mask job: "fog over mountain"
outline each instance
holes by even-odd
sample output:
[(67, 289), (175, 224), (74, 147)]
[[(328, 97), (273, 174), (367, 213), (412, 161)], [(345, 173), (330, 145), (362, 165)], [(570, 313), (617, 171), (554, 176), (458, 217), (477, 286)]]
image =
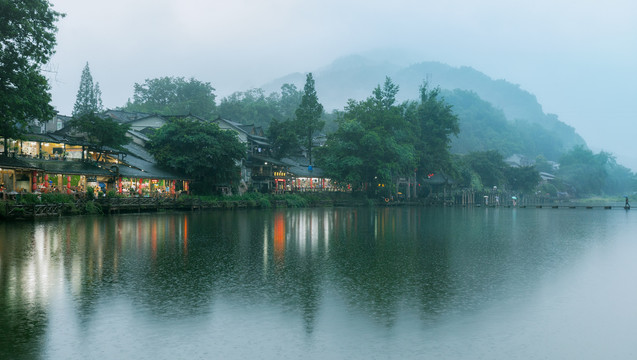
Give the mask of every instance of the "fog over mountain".
[[(402, 66), (382, 58), (382, 52), (369, 55), (353, 55), (337, 59), (331, 64), (316, 70), (314, 74), (317, 92), (322, 103), (326, 109), (342, 110), (349, 99), (362, 100), (370, 96), (373, 89), (384, 81), (387, 76), (401, 88), (396, 99), (402, 101), (419, 99), (419, 90), (425, 81), (430, 88), (439, 87), (443, 90), (450, 91), (458, 89), (474, 92), (482, 99), (490, 103), (497, 109), (501, 110), (508, 121), (523, 121), (539, 125), (552, 133), (562, 141), (564, 151), (585, 142), (575, 129), (561, 121), (557, 115), (545, 113), (534, 95), (524, 90), (519, 86), (503, 80), (494, 80), (485, 74), (470, 67), (454, 67), (438, 62), (422, 62)], [(285, 83), (291, 83), (302, 89), (306, 75), (299, 73), (294, 73), (265, 84), (261, 87), (268, 92), (275, 92)]]

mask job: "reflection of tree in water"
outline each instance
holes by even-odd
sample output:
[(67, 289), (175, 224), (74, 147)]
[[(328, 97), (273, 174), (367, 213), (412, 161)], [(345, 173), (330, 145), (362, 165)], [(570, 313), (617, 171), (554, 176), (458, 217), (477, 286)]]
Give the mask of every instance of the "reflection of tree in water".
[(321, 288), (322, 258), (315, 252), (324, 251), (325, 245), (316, 243), (318, 236), (323, 230), (318, 228), (319, 224), (323, 224), (323, 218), (314, 212), (305, 210), (300, 211), (287, 210), (271, 212), (254, 212), (250, 227), (263, 230), (243, 235), (238, 241), (242, 243), (249, 242), (251, 251), (243, 254), (235, 254), (236, 263), (233, 272), (233, 278), (228, 280), (230, 295), (239, 301), (246, 301), (257, 304), (266, 302), (265, 306), (269, 308), (280, 307), (284, 313), (298, 314), (302, 319), (305, 331), (309, 334), (313, 332), (317, 313), (320, 306)]
[(17, 356), (28, 358), (36, 358), (43, 346), (48, 320), (46, 309), (47, 303), (34, 287), (37, 283), (30, 283), (24, 280), (35, 275), (31, 271), (28, 263), (35, 252), (35, 241), (29, 241), (27, 234), (32, 235), (32, 225), (27, 223), (1, 222), (0, 227), (0, 359), (11, 359)]
[(404, 220), (383, 209), (355, 209), (350, 212), (342, 210), (339, 219), (339, 226), (335, 228), (330, 251), (331, 257), (336, 273), (333, 278), (340, 284), (339, 288), (351, 307), (361, 309), (375, 320), (388, 327), (392, 327), (396, 320), (400, 306), (410, 290), (407, 284), (410, 280), (409, 273), (417, 255), (413, 251), (412, 239), (404, 239), (396, 236), (398, 228), (409, 226)]

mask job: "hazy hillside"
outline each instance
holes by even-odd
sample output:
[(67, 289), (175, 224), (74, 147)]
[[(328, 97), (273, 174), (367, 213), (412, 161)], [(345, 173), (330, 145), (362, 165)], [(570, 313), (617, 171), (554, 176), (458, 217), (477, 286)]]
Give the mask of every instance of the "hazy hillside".
[[(573, 128), (563, 123), (553, 114), (545, 114), (535, 96), (516, 85), (503, 80), (495, 80), (480, 72), (469, 67), (458, 68), (436, 62), (422, 62), (407, 66), (399, 66), (387, 61), (376, 61), (363, 56), (355, 55), (342, 58), (323, 68), (313, 71), (318, 96), (326, 110), (343, 109), (349, 99), (361, 100), (367, 98), (378, 84), (382, 84), (387, 75), (400, 87), (399, 100), (416, 100), (419, 96), (419, 88), (425, 80), (432, 86), (438, 86), (442, 89), (452, 91), (458, 89), (467, 90), (476, 94), (481, 99), (489, 103), (497, 111), (487, 110), (492, 114), (499, 114), (493, 118), (494, 125), (501, 121), (501, 116), (510, 123), (526, 124), (542, 127), (555, 143), (557, 150), (567, 150), (578, 144), (585, 144), (584, 140), (577, 134)], [(305, 79), (305, 74), (296, 73), (273, 81), (263, 86), (266, 92), (278, 91), (283, 83), (291, 83), (302, 89)], [(468, 116), (467, 109), (461, 108), (465, 102), (457, 100), (454, 104), (456, 112), (461, 116)], [(461, 120), (467, 131), (478, 126), (467, 118)], [(472, 150), (482, 149), (456, 144), (455, 149)], [(550, 152), (554, 158), (556, 153), (553, 148)], [(470, 102), (474, 107), (476, 102)], [(471, 143), (477, 145), (477, 140)]]

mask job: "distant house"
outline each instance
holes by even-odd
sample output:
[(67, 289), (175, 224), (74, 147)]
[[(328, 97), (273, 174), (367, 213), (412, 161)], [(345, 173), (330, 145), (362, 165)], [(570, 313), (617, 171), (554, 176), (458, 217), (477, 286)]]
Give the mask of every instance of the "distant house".
[(534, 165), (534, 161), (533, 161), (529, 159), (525, 156), (520, 154), (514, 154), (505, 159), (505, 163), (512, 167), (523, 167), (530, 166)]
[(248, 154), (260, 154), (266, 156), (270, 155), (271, 146), (262, 127), (253, 125), (245, 125), (219, 117), (213, 121), (223, 130), (231, 130), (236, 132), (240, 141), (245, 144), (247, 147)]
[(145, 146), (149, 141), (150, 134), (164, 125), (168, 122), (167, 118), (161, 115), (133, 112), (129, 112), (118, 110), (107, 110), (104, 114), (113, 120), (123, 124), (129, 124), (130, 126), (127, 136), (131, 138), (133, 142), (141, 146)]
[(53, 133), (62, 129), (66, 127), (72, 118), (73, 117), (56, 114), (54, 117), (46, 121), (38, 120), (32, 122), (28, 129), (28, 133), (33, 134), (40, 134)]
[(267, 138), (262, 127), (258, 126), (241, 124), (224, 118), (219, 117), (212, 122), (219, 126), (222, 130), (234, 131), (237, 135), (240, 142), (246, 145), (246, 156), (239, 165), (241, 169), (241, 186), (244, 187), (252, 186), (260, 191), (266, 192), (276, 188), (276, 184), (274, 174), (284, 172), (285, 164), (271, 157), (271, 146)]

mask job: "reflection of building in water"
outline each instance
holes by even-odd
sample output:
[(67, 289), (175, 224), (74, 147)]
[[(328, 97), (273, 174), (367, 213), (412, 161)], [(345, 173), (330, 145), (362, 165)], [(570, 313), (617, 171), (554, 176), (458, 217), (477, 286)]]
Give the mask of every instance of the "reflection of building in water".
[[(117, 217), (107, 220), (100, 218), (67, 218), (56, 224), (45, 222), (35, 225), (35, 230), (31, 233), (26, 233), (16, 227), (7, 227), (6, 236), (0, 243), (0, 263), (7, 274), (4, 278), (8, 283), (2, 285), (2, 291), (7, 290), (6, 298), (9, 304), (28, 307), (46, 306), (56, 292), (69, 290), (72, 294), (79, 297), (92, 284), (99, 283), (105, 275), (116, 276), (122, 265), (156, 258), (158, 253), (163, 251), (180, 252), (187, 256), (188, 238), (188, 225), (187, 216), (140, 216), (138, 217)], [(128, 257), (136, 261), (121, 261)]]
[[(319, 211), (304, 211), (300, 212), (288, 211), (280, 211), (273, 214), (273, 226), (270, 234), (267, 225), (264, 230), (264, 249), (263, 253), (264, 259), (264, 266), (267, 267), (269, 254), (267, 249), (271, 246), (273, 250), (273, 258), (276, 264), (282, 264), (285, 260), (286, 256), (286, 252), (293, 251), (295, 255), (304, 256), (317, 254), (321, 251), (328, 252), (329, 236), (335, 220), (335, 216), (330, 216), (331, 212)], [(272, 237), (272, 244), (268, 241), (270, 236)]]

